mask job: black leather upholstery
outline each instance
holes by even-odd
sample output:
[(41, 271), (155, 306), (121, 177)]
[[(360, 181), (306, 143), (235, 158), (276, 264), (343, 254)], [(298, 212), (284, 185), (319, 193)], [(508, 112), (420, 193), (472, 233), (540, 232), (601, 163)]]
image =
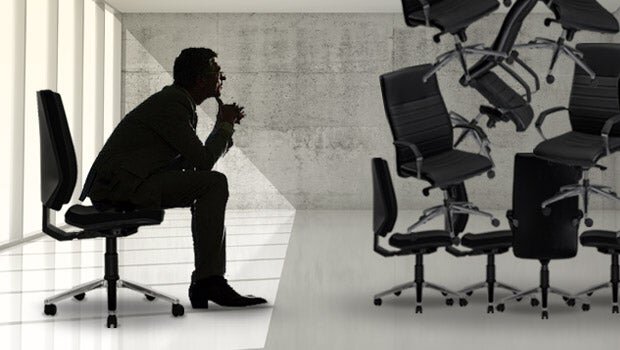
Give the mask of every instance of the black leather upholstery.
[(449, 246), (453, 243), (452, 242), (450, 235), (447, 231), (439, 230), (434, 230), (430, 231), (425, 231), (408, 234), (404, 234), (396, 233), (391, 236), (389, 240), (390, 245), (396, 248), (407, 250), (413, 250), (427, 248), (435, 248)]
[(578, 197), (573, 197), (550, 204), (551, 212), (549, 216), (544, 215), (541, 208), (541, 203), (557, 193), (562, 186), (577, 183), (581, 176), (581, 172), (572, 167), (547, 161), (536, 157), (532, 154), (516, 154), (515, 159), (513, 193), (513, 205), (511, 227), (513, 234), (513, 249), (515, 256), (520, 258), (537, 259), (558, 259), (575, 257), (577, 250), (577, 241), (578, 221), (581, 217), (578, 207)]
[[(605, 157), (606, 151), (602, 136), (576, 132), (570, 132), (553, 138), (540, 144), (535, 148), (534, 152), (542, 157), (568, 165), (577, 166), (585, 168), (589, 168), (596, 164), (600, 158)], [(610, 138), (610, 150), (613, 151), (620, 149), (620, 138)]]
[(614, 16), (595, 0), (553, 0), (549, 8), (553, 11), (563, 28), (576, 31), (583, 30), (605, 33), (618, 33), (620, 29), (618, 22)]
[[(486, 157), (476, 154), (455, 150), (451, 150), (425, 159), (422, 168), (422, 178), (427, 181), (432, 185), (443, 188), (449, 185), (460, 183), (464, 180), (478, 175), (492, 169), (492, 164)], [(403, 163), (400, 168), (402, 172), (411, 176), (417, 176), (416, 167), (416, 162)]]
[[(543, 158), (568, 164), (589, 168), (595, 165), (601, 157), (605, 156), (605, 149), (601, 133), (603, 126), (608, 119), (620, 113), (620, 48), (619, 44), (579, 44), (576, 48), (584, 54), (584, 61), (596, 74), (596, 78), (592, 81), (588, 75), (580, 66), (576, 65), (571, 94), (569, 110), (570, 120), (573, 132), (561, 135), (543, 142), (536, 147), (534, 153)], [(617, 151), (620, 147), (620, 126), (615, 126), (610, 132), (610, 151)]]
[(511, 248), (513, 239), (511, 230), (500, 230), (496, 231), (475, 234), (471, 233), (466, 234), (461, 237), (461, 245), (474, 250), (486, 250), (488, 249), (503, 250)]
[(469, 85), (473, 87), (495, 107), (504, 111), (504, 115), (508, 117), (515, 125), (518, 132), (525, 131), (531, 123), (534, 117), (534, 113), (532, 108), (527, 101), (493, 72), (490, 71), (478, 78), (470, 81)]
[[(395, 141), (405, 141), (416, 145), (423, 157), (422, 178), (437, 187), (444, 188), (450, 185), (461, 183), (467, 179), (484, 173), (492, 168), (491, 161), (480, 155), (453, 150), (453, 133), (450, 118), (439, 89), (436, 77), (432, 76), (426, 83), (421, 82), (423, 75), (430, 69), (432, 65), (420, 65), (406, 68), (382, 75), (380, 79), (382, 90), (385, 110), (392, 132)], [(408, 147), (396, 147), (398, 174), (403, 177), (416, 176), (416, 158)]]
[[(466, 1), (458, 0), (440, 0), (436, 1), (429, 1), (430, 6), (430, 24), (445, 32), (454, 34), (467, 28), (468, 26), (498, 9), (499, 5), (498, 0), (470, 0)], [(425, 25), (426, 19), (421, 4), (418, 0), (402, 0), (406, 23), (410, 26)]]
[(372, 167), (373, 187), (373, 228), (374, 234), (384, 237), (393, 229), (397, 216), (398, 208), (392, 181), (387, 163), (384, 159), (378, 158), (373, 158), (371, 162)]
[(132, 228), (140, 226), (160, 224), (163, 220), (165, 211), (156, 209), (144, 210), (139, 210), (128, 212), (118, 212), (113, 210), (105, 211), (99, 211), (92, 206), (72, 205), (68, 210), (64, 218), (68, 224), (87, 230), (97, 231), (102, 230), (102, 231), (117, 228)]
[(584, 246), (620, 251), (620, 236), (617, 232), (613, 231), (599, 230), (591, 230), (582, 233), (580, 237), (580, 243)]

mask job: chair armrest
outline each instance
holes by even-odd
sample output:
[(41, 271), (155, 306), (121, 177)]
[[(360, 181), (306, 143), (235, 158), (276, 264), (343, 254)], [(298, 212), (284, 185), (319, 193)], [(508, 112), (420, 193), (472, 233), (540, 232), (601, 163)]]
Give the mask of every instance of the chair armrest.
[(539, 78), (537, 74), (531, 67), (518, 57), (519, 55), (518, 51), (514, 50), (513, 50), (511, 54), (511, 57), (513, 61), (519, 65), (534, 78), (535, 88), (534, 92), (533, 90), (532, 92), (533, 94), (539, 91), (540, 89), (540, 82)]
[(423, 8), (423, 12), (425, 17), (425, 24), (427, 27), (430, 26), (430, 5), (428, 1), (426, 0), (417, 0), (422, 4)]
[(535, 125), (536, 129), (543, 139), (543, 140), (547, 140), (547, 139), (541, 129), (544, 122), (547, 116), (558, 112), (568, 110), (568, 108), (564, 107), (555, 107), (541, 112), (535, 123)]
[(417, 179), (421, 179), (422, 168), (423, 160), (423, 156), (419, 149), (415, 144), (405, 141), (394, 141), (393, 144), (398, 147), (406, 147), (410, 149), (415, 156), (416, 160), (416, 165)]
[(607, 120), (604, 125), (601, 132), (601, 136), (603, 137), (605, 145), (606, 153), (606, 155), (610, 155), (609, 135), (613, 127), (620, 122), (620, 114), (612, 117)]
[(530, 88), (528, 84), (513, 70), (505, 64), (502, 62), (500, 62), (499, 65), (502, 68), (520, 84), (525, 90), (525, 97), (528, 103), (532, 102), (531, 101), (531, 97), (532, 93)]

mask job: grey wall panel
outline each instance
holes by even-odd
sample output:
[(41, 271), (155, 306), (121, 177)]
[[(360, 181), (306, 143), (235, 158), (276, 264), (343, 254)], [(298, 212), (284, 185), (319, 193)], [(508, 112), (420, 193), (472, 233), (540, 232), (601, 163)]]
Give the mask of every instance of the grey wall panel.
[[(235, 144), (242, 159), (249, 161), (263, 177), (252, 192), (252, 184), (241, 171), (235, 171), (235, 162), (225, 158), (220, 167), (227, 170), (231, 178), (231, 208), (266, 207), (289, 203), (297, 209), (318, 208), (362, 209), (371, 207), (370, 157), (379, 156), (387, 158), (393, 168), (394, 158), (390, 132), (384, 114), (379, 84), (379, 75), (405, 66), (432, 62), (437, 55), (451, 48), (452, 40), (448, 36), (438, 45), (432, 42), (432, 30), (405, 27), (401, 14), (125, 14), (123, 18), (124, 30), (124, 104), (127, 111), (171, 81), (172, 62), (183, 47), (206, 46), (218, 51), (220, 63), (228, 76), (223, 93), (224, 100), (236, 101), (247, 107), (248, 117), (235, 133)], [(468, 183), (470, 198), (483, 208), (509, 208), (512, 186), (512, 161), (515, 153), (531, 151), (540, 139), (533, 127), (525, 133), (516, 135), (513, 124), (502, 124), (489, 131), (497, 166), (495, 179), (475, 178)], [(453, 64), (439, 74), (439, 79), (447, 107), (469, 117), (474, 117), (479, 105), (487, 102), (473, 89), (461, 87), (457, 81), (461, 74), (459, 65)], [(568, 102), (573, 67), (571, 62), (563, 57), (557, 70), (557, 82), (552, 86), (544, 84), (541, 92), (533, 97), (534, 112)], [(425, 185), (419, 181), (394, 178), (401, 208), (421, 209), (441, 200), (439, 192), (423, 198), (420, 191)], [(496, 14), (469, 28), (469, 43), (492, 43), (504, 15)], [(543, 27), (544, 14), (533, 14), (526, 20), (520, 42), (537, 36), (556, 37), (560, 29)], [(543, 79), (550, 60), (551, 52), (523, 50), (522, 57), (534, 66)], [(560, 133), (570, 128), (566, 118), (551, 118), (544, 126), (549, 135)], [(618, 37), (580, 32), (575, 41), (603, 42), (618, 41)], [(613, 170), (604, 174), (594, 170), (592, 177), (596, 181), (615, 183)], [(266, 200), (276, 196), (262, 180), (271, 184), (286, 200)], [(209, 119), (199, 132), (205, 135), (213, 120)], [(205, 115), (214, 115), (212, 106), (206, 106)], [(609, 208), (609, 204), (594, 201), (594, 206)], [(615, 168), (613, 157), (605, 162)], [(235, 193), (234, 183), (244, 188)], [(471, 143), (464, 148), (476, 150)]]

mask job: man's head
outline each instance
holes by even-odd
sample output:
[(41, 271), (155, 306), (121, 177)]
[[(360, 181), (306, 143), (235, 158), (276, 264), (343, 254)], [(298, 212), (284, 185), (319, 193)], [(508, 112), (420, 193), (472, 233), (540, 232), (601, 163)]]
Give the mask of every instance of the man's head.
[(173, 71), (174, 83), (186, 89), (192, 96), (197, 104), (202, 103), (207, 97), (220, 97), (222, 86), (222, 82), (226, 77), (221, 73), (221, 69), (215, 59), (218, 55), (209, 48), (185, 48), (175, 60)]

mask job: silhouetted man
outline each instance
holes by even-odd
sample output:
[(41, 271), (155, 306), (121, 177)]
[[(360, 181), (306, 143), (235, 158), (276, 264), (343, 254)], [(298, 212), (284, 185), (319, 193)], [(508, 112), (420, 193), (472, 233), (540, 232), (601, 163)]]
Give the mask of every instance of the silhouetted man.
[[(265, 303), (265, 299), (249, 296), (241, 296), (232, 289), (225, 278), (226, 252), (224, 223), (225, 209), (228, 197), (228, 186), (226, 176), (212, 170), (213, 165), (223, 156), (232, 145), (233, 126), (245, 116), (242, 107), (222, 104), (219, 98), (225, 77), (215, 59), (218, 55), (208, 48), (189, 48), (183, 50), (174, 63), (174, 83), (151, 96), (126, 115), (113, 132), (95, 161), (89, 175), (91, 185), (84, 186), (94, 205), (100, 209), (115, 208), (160, 208), (191, 207), (195, 268), (192, 274), (189, 295), (193, 308), (207, 308), (209, 300), (224, 306), (247, 306)], [(214, 128), (203, 144), (195, 132), (197, 121), (196, 106), (211, 97), (217, 99), (220, 108)]]

